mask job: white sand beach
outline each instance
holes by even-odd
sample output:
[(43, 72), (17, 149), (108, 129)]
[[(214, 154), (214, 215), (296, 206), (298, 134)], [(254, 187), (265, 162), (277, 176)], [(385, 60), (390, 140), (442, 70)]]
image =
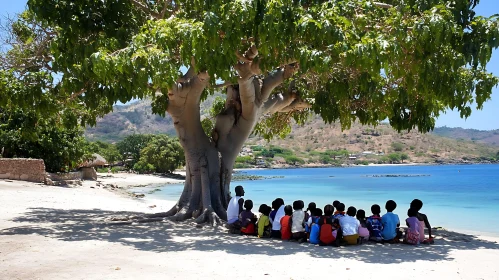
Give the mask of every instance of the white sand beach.
[(173, 206), (170, 202), (131, 198), (110, 189), (107, 185), (112, 184), (118, 189), (126, 186), (171, 183), (173, 179), (153, 176), (119, 174), (101, 178), (96, 182), (86, 181), (77, 186), (57, 187), (18, 181), (0, 180), (0, 279), (271, 279), (314, 279), (321, 277), (342, 279), (499, 279), (497, 261), (499, 257), (499, 238), (463, 234), (442, 230), (437, 230), (435, 244), (416, 247), (399, 244), (392, 245), (370, 244), (337, 248), (317, 246), (227, 234), (223, 228), (195, 227), (191, 222), (175, 223), (170, 221), (125, 225), (112, 225), (107, 222), (112, 217), (164, 211)]

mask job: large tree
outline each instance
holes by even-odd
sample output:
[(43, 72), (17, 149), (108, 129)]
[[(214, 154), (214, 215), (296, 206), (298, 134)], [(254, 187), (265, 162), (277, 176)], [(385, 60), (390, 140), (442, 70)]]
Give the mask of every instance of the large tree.
[[(479, 109), (490, 97), (492, 89), (499, 80), (485, 70), (493, 50), (499, 46), (498, 17), (486, 18), (475, 16), (473, 9), (479, 0), (388, 0), (384, 3), (362, 0), (321, 1), (317, 0), (166, 0), (162, 1), (142, 0), (28, 0), (28, 6), (42, 26), (49, 26), (56, 33), (51, 40), (51, 68), (62, 76), (58, 86), (61, 92), (76, 99), (89, 110), (98, 113), (107, 110), (117, 101), (126, 102), (134, 98), (152, 97), (155, 112), (163, 115), (167, 113), (172, 117), (181, 144), (185, 152), (187, 173), (184, 190), (176, 206), (165, 214), (182, 220), (194, 217), (197, 222), (216, 222), (227, 217), (225, 211), (229, 198), (229, 187), (234, 161), (244, 142), (253, 131), (268, 138), (288, 131), (291, 117), (302, 124), (310, 112), (318, 114), (327, 122), (339, 121), (345, 129), (355, 120), (365, 124), (375, 124), (386, 119), (398, 130), (410, 129), (431, 130), (439, 113), (449, 108), (458, 110), (463, 118), (469, 116), (473, 102)], [(202, 121), (199, 110), (201, 100), (217, 89), (222, 89), (226, 96), (225, 103), (215, 103), (218, 109), (210, 133), (205, 133), (204, 128), (210, 127), (209, 121)], [(186, 66), (188, 71), (180, 72)]]

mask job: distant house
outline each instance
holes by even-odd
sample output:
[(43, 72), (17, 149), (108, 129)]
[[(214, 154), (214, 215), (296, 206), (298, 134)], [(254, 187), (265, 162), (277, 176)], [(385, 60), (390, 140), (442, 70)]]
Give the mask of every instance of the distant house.
[(349, 156), (349, 158), (347, 159), (352, 160), (356, 160), (357, 158), (357, 156)]
[(375, 153), (371, 151), (364, 151), (363, 150), (362, 155), (366, 156), (367, 155), (372, 155)]

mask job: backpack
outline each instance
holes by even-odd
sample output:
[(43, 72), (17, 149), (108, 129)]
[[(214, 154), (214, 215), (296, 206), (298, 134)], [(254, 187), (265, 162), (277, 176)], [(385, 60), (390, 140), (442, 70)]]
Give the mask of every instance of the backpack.
[(320, 228), (320, 233), (319, 238), (321, 242), (326, 244), (330, 244), (335, 241), (336, 238), (334, 237), (332, 231), (334, 230), (333, 229), (332, 225), (327, 223), (326, 219), (328, 218), (324, 217), (323, 223)]

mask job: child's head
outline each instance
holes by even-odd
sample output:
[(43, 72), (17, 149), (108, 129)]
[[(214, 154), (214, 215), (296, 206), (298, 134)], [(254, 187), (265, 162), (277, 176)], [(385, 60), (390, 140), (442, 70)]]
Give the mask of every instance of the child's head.
[(396, 209), (397, 205), (395, 201), (391, 200), (388, 200), (386, 203), (385, 208), (387, 211), (388, 212), (392, 212)]
[(409, 208), (407, 213), (408, 217), (416, 217), (418, 213), (418, 211), (417, 210), (413, 208)]
[(336, 200), (334, 201), (333, 201), (332, 205), (335, 209), (337, 207), (340, 202), (341, 201)]
[(334, 212), (334, 207), (332, 205), (328, 204), (329, 205), (324, 206), (324, 215), (327, 216), (331, 216)]
[(342, 212), (346, 211), (345, 210), (345, 205), (342, 203), (338, 203), (336, 207), (335, 207), (337, 211)]
[(379, 215), (381, 212), (380, 206), (376, 204), (375, 204), (371, 206), (371, 211), (373, 215)]
[(282, 198), (278, 198), (275, 200), (276, 204), (277, 207), (273, 209), (277, 209), (284, 205), (285, 205), (284, 200)]
[(284, 208), (285, 215), (290, 216), (293, 214), (293, 209), (291, 205), (286, 205)]
[(247, 211), (251, 211), (253, 207), (253, 203), (252, 200), (246, 200), (244, 203), (244, 207)]
[(304, 207), (304, 202), (301, 200), (296, 200), (298, 201), (294, 201), (293, 204), (293, 210), (302, 210)]
[(312, 214), (313, 216), (317, 216), (318, 217), (322, 216), (323, 212), (322, 209), (318, 208), (316, 208)]
[(278, 204), (277, 200), (274, 200), (271, 205), (272, 205), (272, 209), (278, 210), (276, 209), (278, 209), (280, 205)]
[(268, 216), (270, 213), (271, 208), (267, 205), (265, 204), (261, 204), (259, 208), (259, 212), (263, 214), (264, 215)]
[(422, 201), (418, 199), (415, 199), (411, 202), (410, 207), (411, 208), (412, 208), (419, 212), (423, 206), (423, 202)]
[(324, 207), (324, 216), (332, 216), (334, 212), (334, 208), (333, 205), (329, 204), (325, 206)]
[(315, 209), (317, 208), (315, 203), (313, 202), (309, 203), (308, 206), (307, 211), (308, 211), (312, 212), (310, 213), (313, 214)]
[(366, 216), (365, 215), (365, 211), (363, 209), (359, 209), (357, 212), (356, 217), (358, 220), (365, 220)]
[(352, 216), (350, 217), (355, 217), (356, 213), (357, 213), (357, 209), (355, 207), (351, 206), (350, 206), (347, 211), (347, 215)]

